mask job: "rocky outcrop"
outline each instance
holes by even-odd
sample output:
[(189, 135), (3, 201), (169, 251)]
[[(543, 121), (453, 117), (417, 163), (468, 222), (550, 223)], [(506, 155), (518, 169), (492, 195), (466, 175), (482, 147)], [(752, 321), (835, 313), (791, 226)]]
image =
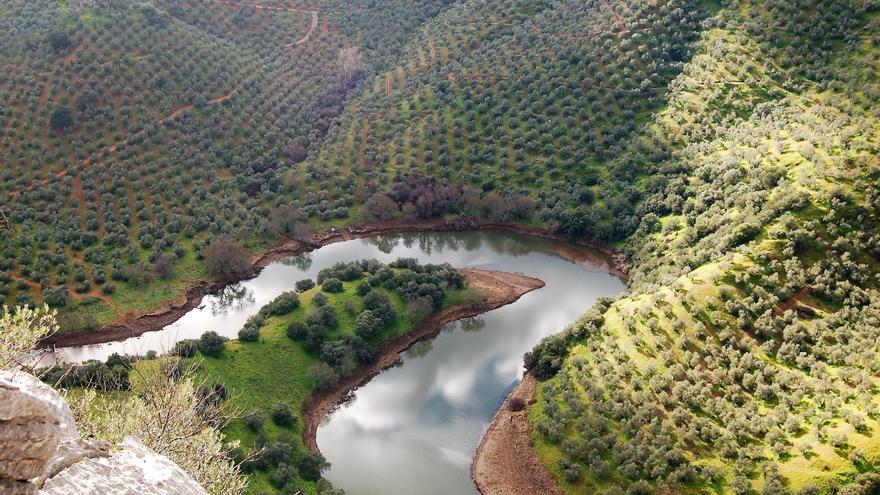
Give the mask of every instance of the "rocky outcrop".
[(117, 446), (118, 450), (108, 457), (87, 458), (70, 466), (47, 480), (39, 494), (44, 495), (69, 495), (73, 494), (140, 495), (144, 494), (171, 495), (207, 495), (203, 488), (185, 473), (182, 469), (165, 457), (155, 453), (133, 437), (128, 437)]
[(0, 493), (7, 495), (90, 495), (98, 493), (113, 495), (141, 495), (145, 493), (167, 495), (208, 495), (189, 475), (167, 458), (152, 451), (135, 438), (129, 437), (115, 447), (105, 442), (81, 439), (70, 408), (57, 392), (33, 376), (25, 373), (0, 370)]
[(54, 455), (63, 439), (77, 436), (70, 409), (60, 396), (33, 376), (27, 374), (2, 371), (0, 375), (0, 478), (3, 488), (2, 493), (36, 493), (37, 487), (31, 480), (38, 477)]

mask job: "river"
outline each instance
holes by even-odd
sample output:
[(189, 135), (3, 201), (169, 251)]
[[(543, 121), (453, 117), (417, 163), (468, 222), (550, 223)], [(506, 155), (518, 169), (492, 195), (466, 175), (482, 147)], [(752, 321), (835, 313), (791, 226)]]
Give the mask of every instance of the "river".
[(404, 354), (403, 365), (385, 371), (355, 393), (353, 398), (328, 416), (317, 432), (318, 447), (333, 466), (324, 476), (351, 495), (455, 495), (476, 493), (469, 473), (470, 461), (482, 433), (503, 400), (522, 376), (522, 355), (544, 337), (560, 331), (588, 309), (597, 298), (617, 294), (625, 288), (623, 281), (610, 273), (612, 263), (599, 252), (566, 244), (499, 232), (470, 232), (462, 233), (425, 233), (382, 236), (330, 244), (313, 252), (270, 264), (256, 277), (226, 289), (219, 295), (205, 297), (201, 305), (161, 331), (114, 343), (59, 349), (56, 358), (77, 363), (87, 359), (106, 359), (111, 353), (144, 354), (148, 351), (164, 352), (180, 339), (196, 338), (209, 329), (232, 339), (247, 318), (301, 278), (314, 278), (320, 269), (341, 261), (374, 258), (387, 263), (403, 256), (426, 262), (521, 273), (544, 280), (547, 286), (522, 297), (519, 301), (472, 319), (448, 325), (436, 339), (419, 343)]

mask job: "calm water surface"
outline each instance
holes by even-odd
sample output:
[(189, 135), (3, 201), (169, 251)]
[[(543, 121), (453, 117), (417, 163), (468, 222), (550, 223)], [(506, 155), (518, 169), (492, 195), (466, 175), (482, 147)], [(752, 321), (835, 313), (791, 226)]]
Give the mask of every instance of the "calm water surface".
[[(419, 343), (404, 354), (404, 365), (385, 371), (355, 393), (354, 398), (329, 416), (317, 433), (318, 446), (333, 466), (324, 476), (351, 495), (453, 495), (477, 493), (469, 476), (470, 461), (483, 431), (506, 395), (521, 379), (523, 354), (543, 337), (558, 332), (576, 319), (599, 297), (614, 295), (624, 289), (624, 283), (609, 273), (609, 261), (597, 252), (558, 243), (497, 232), (429, 233), (388, 236), (332, 244), (307, 255), (272, 263), (257, 277), (227, 289), (221, 295), (205, 297), (201, 305), (165, 329), (121, 342), (58, 350), (57, 358), (69, 361), (104, 359), (114, 352), (143, 354), (150, 350), (162, 353), (182, 338), (196, 338), (208, 329), (233, 339), (246, 318), (301, 278), (314, 277), (320, 269), (341, 261), (375, 258), (385, 262), (408, 256), (427, 262), (522, 273), (545, 280), (547, 286), (524, 296), (517, 302), (472, 319), (448, 325), (437, 338)], [(564, 259), (559, 252), (576, 257), (577, 263)]]

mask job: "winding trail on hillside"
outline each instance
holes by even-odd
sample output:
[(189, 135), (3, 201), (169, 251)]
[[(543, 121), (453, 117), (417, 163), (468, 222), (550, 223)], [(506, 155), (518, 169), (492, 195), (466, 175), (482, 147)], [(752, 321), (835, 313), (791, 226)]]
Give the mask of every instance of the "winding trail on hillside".
[(309, 40), (312, 33), (317, 26), (318, 22), (318, 15), (317, 11), (311, 11), (311, 18), (309, 26), (307, 32), (298, 40), (292, 43), (285, 45), (285, 47), (289, 48), (295, 46), (301, 45)]
[(423, 31), (426, 37), (432, 59), (436, 59), (436, 52), (435, 47), (429, 33), (428, 26), (424, 26)]
[(532, 426), (529, 420), (527, 407), (518, 407), (516, 411), (511, 409), (511, 404), (515, 399), (522, 406), (534, 403), (537, 379), (527, 372), (520, 383), (505, 400), (485, 432), (476, 451), (471, 468), (471, 476), (481, 495), (561, 495), (562, 493), (552, 474), (547, 470), (535, 452), (532, 445)]
[(314, 452), (318, 452), (316, 437), (318, 427), (326, 416), (345, 400), (353, 391), (367, 383), (382, 371), (396, 365), (401, 362), (400, 354), (417, 342), (437, 336), (444, 326), (455, 321), (481, 314), (514, 302), (527, 293), (545, 286), (543, 281), (522, 275), (496, 271), (472, 269), (458, 269), (467, 280), (469, 288), (477, 290), (483, 297), (482, 303), (471, 305), (458, 304), (435, 313), (415, 329), (380, 345), (376, 351), (377, 359), (372, 363), (361, 367), (342, 379), (334, 389), (326, 392), (313, 394), (303, 406), (303, 438), (308, 448)]

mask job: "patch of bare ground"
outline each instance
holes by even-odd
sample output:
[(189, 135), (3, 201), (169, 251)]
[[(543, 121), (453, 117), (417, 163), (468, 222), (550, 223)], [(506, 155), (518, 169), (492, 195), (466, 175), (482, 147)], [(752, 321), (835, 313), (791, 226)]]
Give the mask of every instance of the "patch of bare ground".
[(495, 416), (485, 432), (477, 449), (471, 468), (471, 475), (481, 495), (561, 495), (561, 491), (552, 475), (547, 470), (532, 448), (532, 428), (528, 418), (526, 405), (534, 402), (535, 391), (537, 380), (530, 374), (526, 373), (522, 381), (511, 393)]
[(415, 329), (381, 345), (376, 351), (377, 359), (372, 363), (361, 367), (340, 380), (339, 384), (331, 391), (313, 394), (305, 404), (302, 413), (304, 427), (303, 440), (312, 451), (318, 451), (316, 440), (317, 429), (327, 414), (333, 411), (351, 392), (367, 383), (380, 372), (401, 362), (400, 354), (417, 342), (436, 336), (446, 324), (465, 318), (472, 317), (514, 302), (527, 293), (544, 286), (544, 281), (522, 275), (504, 272), (472, 269), (459, 269), (467, 281), (470, 288), (477, 290), (482, 296), (482, 301), (476, 304), (458, 304), (435, 313)]

